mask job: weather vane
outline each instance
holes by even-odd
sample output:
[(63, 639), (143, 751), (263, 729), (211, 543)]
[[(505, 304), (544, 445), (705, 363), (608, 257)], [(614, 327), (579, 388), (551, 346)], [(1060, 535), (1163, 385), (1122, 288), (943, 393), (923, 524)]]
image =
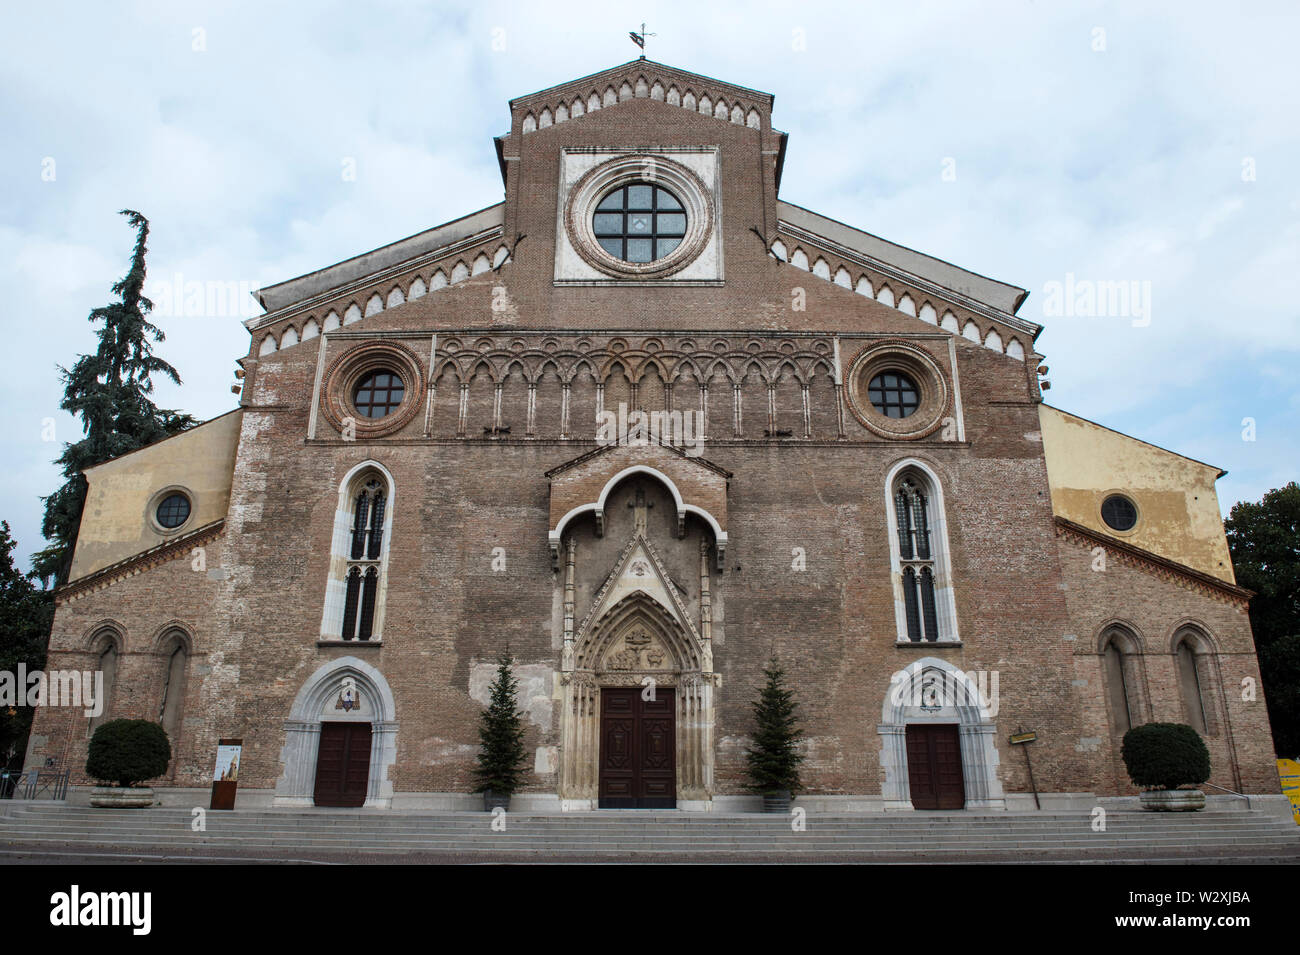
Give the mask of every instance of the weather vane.
[(655, 36), (658, 34), (646, 32), (646, 25), (643, 21), (641, 25), (641, 33), (630, 31), (628, 35), (635, 42), (642, 51), (641, 59), (645, 58), (646, 37), (651, 36)]

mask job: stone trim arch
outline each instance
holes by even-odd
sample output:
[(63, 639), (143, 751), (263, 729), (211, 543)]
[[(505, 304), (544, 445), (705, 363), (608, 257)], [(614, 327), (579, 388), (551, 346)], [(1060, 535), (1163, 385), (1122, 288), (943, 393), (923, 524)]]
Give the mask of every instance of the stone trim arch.
[(397, 722), (395, 700), (386, 679), (377, 668), (354, 656), (343, 656), (323, 664), (300, 686), (285, 724), (285, 741), (279, 757), (283, 770), (276, 784), (273, 806), (314, 806), (315, 777), (322, 718), (330, 699), (340, 691), (345, 679), (350, 678), (368, 706), (369, 712), (331, 714), (330, 721), (369, 721), (372, 727), (369, 777), (364, 808), (391, 808), (393, 787), (388, 775), (396, 755)]
[[(1000, 762), (993, 713), (976, 683), (952, 663), (935, 657), (922, 657), (893, 674), (882, 704), (881, 720), (876, 729), (881, 738), (880, 762), (883, 773), (882, 794), (885, 810), (912, 810), (906, 748), (906, 726), (912, 724), (937, 723), (958, 725), (967, 809), (1001, 810), (1006, 808), (1005, 796), (997, 771)], [(922, 709), (920, 703), (928, 691), (926, 682), (934, 678), (942, 682), (941, 707)]]
[(961, 641), (952, 570), (951, 551), (942, 481), (933, 466), (917, 457), (908, 457), (896, 461), (887, 472), (884, 481), (885, 511), (890, 557), (890, 567), (895, 609), (897, 643), (909, 643), (903, 587), (903, 573), (895, 498), (895, 486), (908, 471), (917, 475), (930, 493), (931, 547), (936, 575), (934, 584), (940, 631), (945, 637), (938, 644), (957, 643)]
[(148, 652), (156, 654), (163, 650), (165, 641), (173, 634), (179, 634), (187, 654), (192, 656), (194, 652), (195, 639), (194, 630), (189, 624), (177, 619), (173, 619), (158, 627), (151, 636), (148, 644), (149, 648)]
[(558, 553), (559, 544), (565, 529), (575, 518), (587, 513), (594, 513), (599, 524), (603, 523), (605, 504), (611, 491), (624, 479), (634, 474), (645, 474), (662, 483), (673, 497), (679, 520), (679, 528), (683, 526), (687, 514), (697, 516), (707, 524), (713, 532), (720, 556), (728, 541), (728, 535), (718, 520), (705, 508), (686, 502), (680, 490), (670, 477), (655, 467), (643, 464), (635, 464), (622, 469), (608, 479), (594, 501), (574, 507), (562, 515), (548, 534), (553, 553)]

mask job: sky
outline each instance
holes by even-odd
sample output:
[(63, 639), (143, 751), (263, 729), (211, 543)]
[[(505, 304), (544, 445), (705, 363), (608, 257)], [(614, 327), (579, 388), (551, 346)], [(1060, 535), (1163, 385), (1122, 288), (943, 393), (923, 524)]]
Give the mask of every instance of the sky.
[[(781, 198), (1031, 292), (1018, 314), (1045, 327), (1036, 344), (1050, 368), (1050, 404), (1229, 471), (1217, 486), (1222, 510), (1298, 478), (1300, 435), (1300, 61), (1294, 54), (1300, 4), (998, 2), (994, 3), (494, 3), (48, 2), (5, 5), (6, 56), (0, 59), (0, 285), (11, 304), (1, 320), (8, 344), (0, 434), (7, 489), (0, 518), (10, 523), (21, 567), (41, 546), (42, 498), (62, 483), (53, 461), (81, 427), (60, 408), (59, 370), (96, 346), (88, 312), (111, 301), (110, 286), (124, 274), (135, 236), (117, 210), (138, 209), (150, 220), (148, 291), (158, 300), (179, 280), (258, 288), (314, 270), (501, 201), (502, 187), (491, 138), (509, 130), (508, 100), (636, 58), (628, 33), (646, 22), (651, 60), (775, 94), (774, 125), (790, 134)], [(235, 407), (233, 369), (250, 342), (241, 320), (261, 310), (248, 298), (209, 310), (165, 305), (154, 314), (167, 336), (156, 352), (179, 369), (184, 385), (158, 384), (157, 403), (208, 419)], [(1088, 308), (1080, 292), (1096, 282), (1125, 283), (1131, 300)]]

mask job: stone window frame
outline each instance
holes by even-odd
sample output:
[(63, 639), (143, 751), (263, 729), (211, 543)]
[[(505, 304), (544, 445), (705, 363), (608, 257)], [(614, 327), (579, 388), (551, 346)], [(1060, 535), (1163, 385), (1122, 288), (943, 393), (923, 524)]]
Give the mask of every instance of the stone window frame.
[[(145, 515), (147, 525), (156, 533), (166, 537), (173, 537), (181, 535), (194, 526), (198, 510), (195, 493), (189, 488), (179, 484), (170, 484), (156, 491), (147, 501)], [(188, 500), (190, 507), (189, 514), (181, 524), (170, 528), (164, 526), (157, 520), (157, 512), (162, 502), (174, 494), (181, 494)]]
[[(568, 193), (563, 218), (566, 234), (574, 250), (588, 265), (607, 276), (617, 279), (664, 279), (687, 267), (701, 255), (713, 237), (716, 216), (713, 195), (697, 173), (666, 156), (652, 153), (629, 153), (612, 157), (584, 173)], [(681, 243), (668, 256), (648, 263), (634, 263), (621, 260), (601, 248), (594, 231), (593, 216), (597, 205), (613, 189), (641, 181), (668, 189), (684, 207), (687, 218), (686, 233)]]
[[(1124, 489), (1112, 488), (1103, 491), (1097, 501), (1097, 518), (1105, 532), (1118, 537), (1127, 537), (1138, 533), (1141, 526), (1143, 517), (1142, 510), (1138, 502), (1130, 492)], [(1135, 511), (1135, 519), (1133, 524), (1130, 528), (1122, 530), (1114, 527), (1106, 521), (1103, 510), (1105, 502), (1113, 497), (1119, 497), (1128, 501)]]
[[(393, 340), (372, 340), (353, 345), (333, 360), (324, 376), (322, 391), (322, 410), (328, 423), (341, 434), (348, 433), (350, 421), (351, 434), (359, 441), (392, 435), (404, 428), (420, 413), (427, 388), (426, 374), (422, 363), (413, 350)], [(396, 410), (381, 418), (370, 418), (361, 414), (354, 405), (353, 397), (360, 382), (367, 374), (379, 371), (394, 372), (401, 377), (405, 389), (403, 400)]]
[[(934, 469), (928, 464), (916, 458), (906, 458), (895, 463), (888, 472), (884, 481), (885, 509), (890, 556), (891, 586), (894, 601), (896, 625), (896, 645), (900, 647), (929, 647), (961, 645), (961, 640), (951, 565), (951, 555), (942, 483)], [(922, 561), (903, 559), (895, 498), (899, 485), (906, 479), (912, 479), (927, 496), (927, 513), (930, 535), (930, 557)], [(909, 635), (905, 594), (905, 565), (914, 566), (921, 562), (932, 569), (938, 639), (913, 641)]]
[[(340, 482), (331, 542), (327, 582), (318, 645), (358, 647), (381, 646), (383, 642), (389, 560), (393, 549), (393, 532), (397, 501), (394, 479), (386, 467), (371, 458), (352, 467)], [(376, 568), (376, 590), (370, 637), (364, 639), (343, 637), (343, 628), (348, 571), (359, 562), (350, 559), (356, 497), (362, 486), (372, 478), (379, 478), (385, 495), (385, 508), (381, 538), (383, 542), (379, 557), (374, 561), (360, 562)]]
[[(948, 382), (948, 377), (936, 359), (921, 347), (907, 341), (890, 339), (867, 345), (853, 358), (844, 377), (844, 392), (850, 410), (863, 426), (880, 437), (903, 440), (918, 440), (929, 436), (941, 427), (945, 419), (953, 415), (953, 391)], [(869, 399), (868, 388), (870, 381), (879, 374), (891, 371), (905, 373), (915, 384), (919, 392), (920, 402), (916, 410), (906, 418), (892, 418), (878, 411)]]

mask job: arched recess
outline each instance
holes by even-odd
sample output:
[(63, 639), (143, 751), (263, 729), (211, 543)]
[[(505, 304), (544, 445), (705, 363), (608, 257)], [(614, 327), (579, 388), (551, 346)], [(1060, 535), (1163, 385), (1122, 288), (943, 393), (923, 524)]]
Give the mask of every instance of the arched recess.
[(956, 724), (958, 728), (966, 809), (1006, 809), (1005, 795), (997, 771), (1000, 759), (996, 743), (996, 727), (990, 707), (996, 697), (994, 688), (980, 686), (969, 676), (947, 661), (932, 657), (923, 657), (893, 675), (882, 706), (881, 721), (877, 728), (881, 738), (880, 761), (885, 774), (882, 795), (886, 811), (912, 809), (905, 728), (912, 724)]
[[(315, 780), (322, 722), (369, 722), (371, 726), (371, 748), (365, 808), (390, 808), (394, 789), (387, 773), (395, 759), (398, 727), (394, 697), (386, 680), (378, 669), (354, 656), (343, 656), (321, 665), (304, 683), (296, 696), (285, 726), (285, 743), (280, 755), (283, 771), (275, 787), (274, 806), (313, 806)], [(352, 690), (352, 697), (345, 708), (344, 690)]]
[(159, 682), (157, 720), (163, 727), (170, 741), (172, 752), (172, 768), (175, 769), (181, 741), (187, 689), (193, 647), (191, 635), (180, 626), (169, 625), (159, 636), (154, 647), (160, 675)]
[(1142, 660), (1142, 644), (1135, 630), (1125, 624), (1114, 622), (1104, 627), (1098, 639), (1098, 649), (1112, 732), (1115, 737), (1120, 738), (1131, 728), (1149, 722), (1149, 696), (1146, 690), (1145, 670)]
[(103, 676), (102, 689), (98, 689), (102, 702), (99, 707), (100, 712), (88, 720), (88, 734), (93, 735), (94, 730), (100, 725), (110, 719), (109, 715), (114, 703), (119, 664), (125, 649), (125, 640), (122, 630), (110, 625), (101, 627), (93, 633), (88, 643), (89, 650), (92, 656), (92, 667)]
[(1208, 738), (1220, 736), (1222, 723), (1220, 714), (1224, 711), (1222, 695), (1222, 681), (1217, 664), (1218, 660), (1213, 641), (1204, 629), (1194, 624), (1184, 624), (1175, 629), (1171, 644), (1183, 713), (1183, 721)]

